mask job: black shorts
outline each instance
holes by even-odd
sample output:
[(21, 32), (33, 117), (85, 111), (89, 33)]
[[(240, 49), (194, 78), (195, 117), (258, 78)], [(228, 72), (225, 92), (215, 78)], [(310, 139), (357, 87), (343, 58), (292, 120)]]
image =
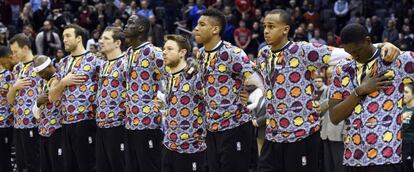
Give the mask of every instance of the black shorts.
[(205, 151), (194, 153), (189, 154), (187, 153), (180, 153), (173, 151), (170, 150), (165, 147), (163, 147), (162, 154), (162, 172), (206, 172), (206, 156)]
[(96, 124), (95, 120), (87, 120), (76, 123), (62, 125), (63, 147), (64, 167), (66, 171), (75, 172), (92, 172), (96, 171), (95, 146)]
[(148, 129), (146, 130), (126, 130), (126, 145), (125, 150), (126, 172), (161, 172), (161, 155), (162, 141), (163, 135), (160, 129)]
[(25, 170), (33, 172), (40, 171), (40, 157), (39, 150), (40, 142), (37, 128), (33, 128), (29, 129), (15, 129), (16, 153), (16, 160), (18, 168), (18, 171), (23, 171)]
[(50, 137), (39, 137), (40, 139), (40, 153), (41, 171), (44, 172), (60, 172), (64, 171), (63, 164), (63, 154), (62, 137), (62, 133), (61, 129), (57, 129)]
[(11, 127), (7, 128), (0, 128), (0, 168), (0, 172), (10, 172), (12, 171), (11, 160), (11, 150), (13, 138), (13, 128)]
[(125, 157), (124, 153), (125, 145), (125, 130), (124, 126), (116, 126), (118, 127), (106, 128), (97, 128), (96, 137), (96, 148), (97, 168), (97, 172), (119, 172), (117, 171), (125, 172)]
[(320, 136), (318, 132), (302, 140), (296, 142), (290, 143), (279, 143), (266, 140), (264, 144), (259, 158), (258, 167), (258, 172), (316, 172), (320, 169), (319, 166), (319, 154)]
[(253, 126), (250, 121), (235, 128), (226, 130), (225, 131), (211, 132), (208, 131), (206, 140), (207, 146), (207, 156), (208, 168), (209, 172), (248, 172), (251, 164), (252, 148), (253, 144), (254, 132)]

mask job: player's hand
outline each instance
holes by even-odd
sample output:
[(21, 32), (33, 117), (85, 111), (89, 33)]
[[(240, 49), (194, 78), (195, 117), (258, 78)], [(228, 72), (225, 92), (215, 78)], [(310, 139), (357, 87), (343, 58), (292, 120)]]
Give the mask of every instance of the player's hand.
[(363, 80), (360, 86), (359, 85), (356, 89), (358, 95), (363, 96), (371, 93), (377, 91), (384, 89), (391, 85), (392, 85), (392, 81), (389, 80), (393, 77), (389, 75), (383, 75), (386, 73), (384, 72), (380, 74), (381, 75), (370, 77), (372, 76), (366, 76)]
[(240, 93), (240, 100), (243, 105), (247, 105), (249, 96), (249, 94), (247, 90), (243, 89)]
[(163, 108), (165, 105), (165, 103), (160, 99), (156, 97), (153, 101), (154, 102), (154, 106), (159, 109)]
[(388, 42), (386, 42), (381, 44), (377, 47), (381, 48), (381, 55), (384, 60), (388, 62), (393, 62), (400, 54), (400, 49), (394, 45)]
[(407, 118), (411, 118), (412, 116), (412, 111), (407, 111), (409, 112), (405, 112), (403, 113), (401, 118), (403, 119), (401, 120), (405, 120)]
[(28, 88), (32, 83), (32, 81), (30, 79), (26, 78), (22, 79), (17, 79), (14, 85), (12, 86), (15, 88), (19, 90), (22, 89)]
[(86, 77), (87, 76), (74, 74), (72, 72), (70, 73), (64, 77), (61, 81), (66, 86), (76, 85), (80, 85), (84, 83), (85, 83)]
[(38, 95), (37, 102), (37, 106), (40, 106), (49, 102), (48, 95), (49, 94), (43, 94), (39, 96)]

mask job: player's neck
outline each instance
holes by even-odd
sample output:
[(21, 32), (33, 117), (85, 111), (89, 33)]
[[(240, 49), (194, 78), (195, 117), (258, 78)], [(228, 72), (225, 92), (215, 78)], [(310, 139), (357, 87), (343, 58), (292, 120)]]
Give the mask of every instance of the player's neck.
[(133, 49), (137, 48), (143, 44), (144, 43), (148, 41), (144, 40), (141, 40), (138, 38), (136, 39), (135, 40), (131, 42), (131, 46)]
[(122, 51), (118, 48), (114, 49), (113, 51), (106, 53), (106, 56), (108, 60), (112, 60), (118, 58), (122, 53)]
[(277, 51), (284, 47), (288, 42), (289, 41), (287, 37), (285, 37), (278, 43), (274, 43), (276, 44), (271, 45), (271, 50), (273, 51)]
[(4, 70), (6, 69), (1, 65), (0, 66), (0, 72)]
[(206, 51), (210, 51), (214, 49), (221, 40), (222, 39), (218, 36), (213, 36), (213, 37), (209, 42), (204, 44), (204, 47)]
[(21, 62), (23, 63), (27, 63), (33, 60), (34, 57), (32, 52), (30, 50), (25, 57)]
[(182, 60), (175, 66), (170, 68), (171, 73), (173, 74), (178, 72), (185, 68), (187, 65), (187, 64), (186, 60)]
[(84, 46), (80, 45), (78, 45), (76, 49), (72, 51), (71, 50), (71, 55), (74, 56), (78, 56), (84, 54), (86, 52), (86, 48), (85, 50)]

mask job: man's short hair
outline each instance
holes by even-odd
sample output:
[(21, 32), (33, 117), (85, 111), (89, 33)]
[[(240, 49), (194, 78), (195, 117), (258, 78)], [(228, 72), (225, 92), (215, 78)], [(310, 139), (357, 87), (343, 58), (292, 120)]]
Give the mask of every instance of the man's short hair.
[(353, 23), (345, 26), (342, 30), (340, 34), (342, 44), (357, 43), (362, 41), (368, 36), (369, 36), (368, 30), (362, 25), (357, 23)]
[(213, 18), (219, 25), (220, 29), (219, 35), (222, 36), (224, 32), (226, 25), (226, 18), (222, 12), (216, 9), (207, 9), (201, 13), (201, 16), (205, 16)]
[(277, 14), (280, 16), (280, 20), (287, 25), (290, 25), (291, 21), (290, 23), (290, 14), (286, 11), (282, 9), (275, 9), (271, 11), (266, 15)]
[(165, 37), (165, 41), (170, 40), (176, 42), (180, 50), (183, 49), (187, 50), (187, 52), (185, 56), (187, 58), (191, 52), (191, 45), (188, 40), (188, 39), (183, 36), (179, 35), (166, 35)]
[(28, 47), (30, 50), (32, 47), (32, 43), (28, 36), (24, 35), (26, 34), (21, 33), (19, 34), (17, 34), (10, 39), (10, 44), (12, 44), (17, 43), (19, 47), (29, 46)]

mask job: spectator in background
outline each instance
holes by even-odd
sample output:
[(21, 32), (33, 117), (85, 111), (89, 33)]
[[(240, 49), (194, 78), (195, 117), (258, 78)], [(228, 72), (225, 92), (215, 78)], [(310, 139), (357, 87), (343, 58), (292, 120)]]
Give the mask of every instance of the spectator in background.
[(115, 18), (119, 19), (124, 23), (126, 23), (129, 17), (130, 16), (126, 10), (127, 7), (125, 3), (124, 2), (120, 2), (119, 10), (115, 13)]
[(117, 12), (118, 8), (115, 6), (113, 1), (106, 1), (105, 4), (105, 8), (104, 13), (105, 11), (105, 16), (107, 17), (107, 21), (108, 23), (112, 23), (115, 22), (116, 18), (114, 17), (116, 12)]
[(96, 55), (98, 51), (98, 47), (97, 44), (92, 44), (90, 45), (88, 50), (93, 54)]
[(398, 35), (399, 34), (397, 29), (396, 28), (396, 21), (394, 20), (388, 20), (387, 29), (383, 31), (382, 38), (384, 42), (389, 42), (393, 44), (395, 44), (399, 38)]
[(131, 15), (135, 15), (137, 14), (139, 10), (137, 4), (135, 0), (132, 0), (129, 6), (127, 7), (126, 11), (131, 17)]
[(124, 27), (124, 23), (119, 19), (116, 19), (114, 23), (112, 25), (115, 27), (123, 28)]
[(61, 48), (62, 44), (58, 34), (53, 30), (53, 28), (52, 23), (48, 20), (46, 20), (42, 29), (42, 30), (36, 37), (35, 43), (36, 43), (37, 54), (40, 55), (53, 56), (56, 52), (57, 49)]
[(327, 44), (328, 46), (339, 47), (341, 44), (340, 37), (336, 35), (332, 32), (328, 32), (327, 35)]
[(309, 4), (308, 7), (308, 9), (306, 13), (302, 15), (307, 23), (311, 23), (315, 26), (313, 27), (319, 28), (319, 24), (320, 16), (318, 12), (314, 10), (314, 8), (313, 4)]
[(257, 54), (259, 49), (259, 45), (263, 42), (264, 42), (264, 37), (262, 28), (260, 26), (259, 22), (255, 21), (253, 24), (252, 29), (252, 40), (248, 48), (247, 52), (254, 55), (254, 58)]
[(97, 45), (99, 41), (100, 35), (101, 35), (99, 31), (98, 30), (94, 30), (92, 33), (92, 37), (87, 41), (86, 46), (86, 50), (88, 51), (92, 51), (90, 50), (92, 45)]
[(363, 10), (362, 12), (362, 0), (350, 0), (349, 7), (350, 15), (353, 16), (357, 14), (355, 13), (359, 13), (362, 14)]
[[(47, 0), (42, 0), (40, 9), (36, 10), (33, 15), (33, 22), (35, 31), (39, 31), (41, 27), (42, 27), (44, 22), (50, 14), (50, 10), (48, 9), (49, 1)], [(34, 9), (33, 5), (32, 6)]]
[(235, 4), (237, 11), (241, 13), (243, 15), (245, 13), (249, 12), (252, 8), (252, 4), (250, 0), (235, 0)]
[(295, 42), (302, 41), (308, 41), (306, 34), (305, 35), (303, 27), (298, 27), (295, 31), (293, 38), (293, 39)]
[(98, 3), (95, 5), (95, 9), (92, 13), (91, 16), (90, 16), (93, 27), (95, 28), (99, 25), (103, 26), (103, 27), (107, 26), (108, 23), (106, 14), (104, 10), (105, 10), (104, 5), (102, 3)]
[(226, 21), (232, 24), (232, 25), (236, 25), (237, 23), (237, 21), (235, 20), (237, 20), (235, 15), (233, 15), (231, 6), (225, 6), (223, 10), (223, 14), (225, 15), (226, 19)]
[(308, 41), (309, 40), (313, 38), (315, 33), (314, 34), (315, 30), (314, 25), (311, 23), (309, 23), (306, 28), (306, 32), (305, 33), (307, 37)]
[(274, 3), (273, 5), (272, 0), (265, 0), (265, 2), (260, 5), (260, 8), (263, 13), (265, 13), (274, 9)]
[(49, 9), (49, 0), (30, 0), (30, 2), (29, 2), (32, 8), (33, 12), (38, 11), (38, 10), (43, 8), (42, 5), (43, 1), (47, 1), (48, 3), (47, 9), (48, 7)]
[(8, 36), (8, 30), (6, 26), (4, 26), (0, 21), (0, 45), (4, 46), (8, 46), (9, 45)]
[(66, 22), (63, 16), (61, 9), (53, 9), (51, 14), (47, 17), (47, 20), (53, 21), (53, 25), (57, 28), (57, 32), (59, 33), (63, 32), (64, 27), (66, 26)]
[(240, 20), (239, 25), (239, 26), (234, 32), (234, 36), (235, 42), (237, 46), (244, 50), (246, 50), (250, 43), (252, 38), (252, 34), (250, 30), (247, 28), (244, 20)]
[(367, 18), (365, 21), (365, 26), (367, 29), (369, 34), (371, 35), (372, 31), (372, 22), (370, 18)]
[(402, 51), (406, 51), (411, 50), (413, 49), (413, 45), (414, 35), (411, 31), (410, 33), (410, 26), (408, 25), (403, 25), (402, 31), (403, 32), (399, 33), (399, 39), (396, 43), (396, 44)]
[(141, 8), (138, 12), (138, 15), (140, 15), (148, 18), (152, 16), (154, 16), (154, 14), (152, 10), (153, 9), (149, 9), (149, 1), (147, 0), (141, 0)]
[(235, 26), (232, 24), (228, 22), (227, 23), (225, 27), (225, 29), (223, 33), (222, 39), (225, 41), (229, 42), (233, 44), (235, 43), (234, 35), (233, 34), (235, 30)]
[(87, 0), (82, 0), (82, 4), (79, 8), (79, 13), (78, 15), (79, 23), (78, 23), (81, 27), (86, 28), (89, 30), (94, 29), (90, 24), (92, 23), (91, 18), (91, 13), (92, 13), (88, 5)]
[(337, 0), (334, 5), (334, 11), (336, 18), (336, 24), (338, 29), (337, 30), (337, 35), (342, 28), (346, 25), (350, 17), (349, 13), (349, 9), (348, 2), (345, 0)]
[(155, 46), (160, 47), (162, 47), (164, 42), (164, 30), (162, 26), (160, 24), (156, 23), (156, 17), (154, 16), (150, 16), (149, 19), (151, 25), (150, 30), (150, 37), (152, 38), (152, 42)]
[(382, 36), (384, 28), (380, 18), (376, 16), (372, 16), (372, 26), (371, 35), (374, 43), (375, 42), (382, 42)]
[(55, 62), (52, 64), (56, 64), (61, 62), (59, 61), (65, 57), (65, 53), (63, 49), (61, 48), (56, 51), (56, 55), (53, 57), (56, 57), (51, 60)]
[(325, 40), (320, 37), (320, 30), (318, 29), (316, 29), (314, 33), (314, 37), (308, 41), (312, 43), (317, 43), (325, 45), (327, 44)]
[(31, 24), (33, 20), (33, 14), (30, 3), (26, 3), (21, 12), (18, 19), (17, 23), (17, 27), (22, 29), (24, 25)]
[(196, 3), (196, 5), (192, 7), (190, 11), (189, 12), (189, 16), (192, 23), (192, 29), (197, 25), (198, 19), (199, 19), (201, 15), (200, 16), (201, 12), (202, 12), (207, 9), (205, 5), (204, 7), (204, 0), (197, 0)]

